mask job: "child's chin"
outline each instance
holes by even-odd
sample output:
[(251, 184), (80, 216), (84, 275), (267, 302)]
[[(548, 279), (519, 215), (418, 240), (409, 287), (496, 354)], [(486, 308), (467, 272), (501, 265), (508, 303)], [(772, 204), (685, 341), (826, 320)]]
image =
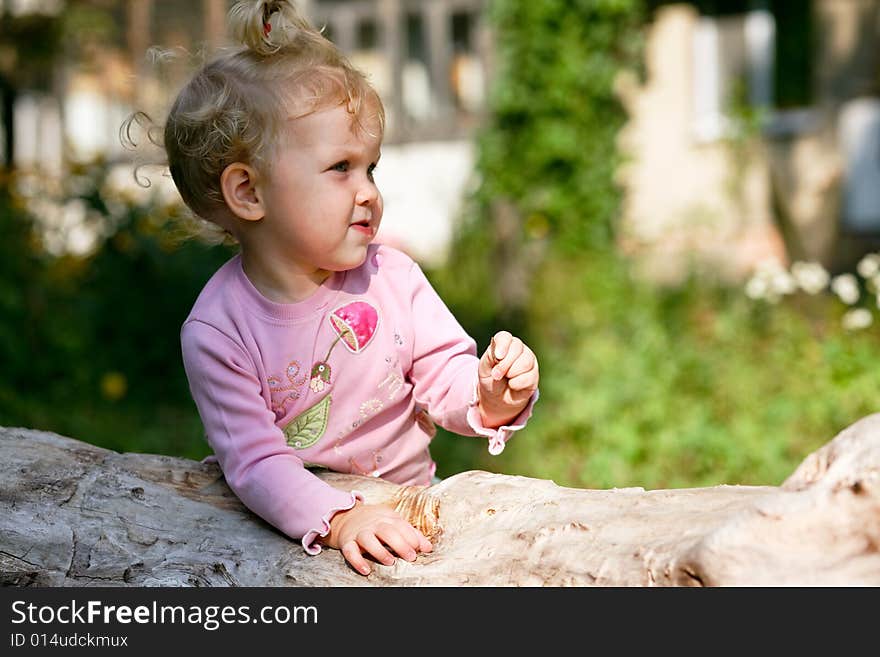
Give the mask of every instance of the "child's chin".
[(368, 250), (366, 246), (357, 253), (353, 253), (350, 257), (345, 259), (345, 261), (337, 263), (337, 265), (333, 267), (334, 271), (342, 272), (357, 268), (364, 264), (367, 258)]

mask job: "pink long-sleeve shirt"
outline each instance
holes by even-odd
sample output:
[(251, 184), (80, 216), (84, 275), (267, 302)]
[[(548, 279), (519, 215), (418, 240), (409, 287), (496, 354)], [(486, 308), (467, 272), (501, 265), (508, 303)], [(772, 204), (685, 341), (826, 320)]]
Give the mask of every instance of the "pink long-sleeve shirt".
[(316, 539), (329, 533), (329, 520), (335, 512), (352, 508), (358, 495), (331, 487), (306, 468), (317, 464), (335, 471), (380, 477), (404, 485), (429, 485), (435, 469), (428, 448), (436, 422), (453, 433), (488, 437), (490, 453), (499, 454), (512, 433), (524, 427), (538, 393), (511, 424), (495, 429), (483, 427), (477, 405), (477, 348), (430, 285), (418, 265), (401, 252), (387, 246), (371, 245), (363, 266), (334, 274), (310, 297), (294, 304), (279, 304), (266, 299), (245, 276), (238, 254), (221, 267), (204, 286), (181, 330), (183, 360), (190, 387), (211, 446), (229, 485), (247, 507), (316, 555), (321, 549)]

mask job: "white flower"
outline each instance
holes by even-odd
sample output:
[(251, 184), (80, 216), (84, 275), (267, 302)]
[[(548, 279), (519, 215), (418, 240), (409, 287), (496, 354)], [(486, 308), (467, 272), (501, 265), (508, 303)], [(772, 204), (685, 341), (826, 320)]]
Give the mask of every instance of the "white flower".
[(777, 259), (766, 259), (759, 263), (745, 286), (745, 293), (748, 297), (756, 300), (762, 299), (772, 303), (778, 302), (780, 297), (795, 292), (798, 285), (792, 276)]
[(860, 294), (857, 280), (853, 274), (846, 273), (834, 277), (831, 282), (831, 289), (842, 301), (848, 305), (852, 305), (858, 301)]
[(858, 308), (849, 311), (842, 317), (842, 326), (848, 330), (857, 330), (866, 328), (872, 324), (873, 320), (873, 315), (866, 309), (862, 308)]
[(793, 294), (797, 289), (797, 283), (793, 276), (783, 269), (772, 274), (770, 278), (770, 286), (773, 293), (780, 295)]
[(798, 261), (792, 264), (791, 271), (793, 276), (799, 287), (805, 292), (809, 294), (814, 295), (825, 289), (829, 282), (829, 274), (821, 264)]
[(880, 272), (880, 253), (868, 253), (858, 262), (857, 269), (859, 275), (866, 279), (870, 279)]
[(745, 293), (749, 298), (757, 300), (764, 298), (767, 294), (769, 287), (766, 280), (761, 275), (753, 275), (748, 281), (745, 287)]

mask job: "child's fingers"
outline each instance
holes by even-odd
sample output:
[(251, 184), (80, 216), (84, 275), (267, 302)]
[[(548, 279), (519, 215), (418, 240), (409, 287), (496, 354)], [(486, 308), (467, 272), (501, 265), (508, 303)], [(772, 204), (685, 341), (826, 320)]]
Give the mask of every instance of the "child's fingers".
[(429, 540), (421, 532), (408, 522), (404, 520), (405, 526), (403, 533), (404, 537), (412, 548), (419, 552), (427, 552), (431, 551), (433, 547)]
[(490, 342), (489, 352), (492, 360), (496, 363), (504, 359), (507, 354), (511, 342), (514, 338), (508, 331), (498, 331), (493, 337)]
[(513, 338), (508, 344), (504, 355), (493, 368), (491, 373), (493, 379), (500, 380), (506, 376), (510, 377), (510, 369), (517, 360), (522, 354), (525, 346), (519, 338)]
[(385, 565), (390, 566), (394, 564), (395, 558), (377, 537), (375, 533), (371, 531), (364, 531), (358, 534), (357, 542), (362, 550), (366, 552), (379, 562)]
[(413, 548), (420, 552), (430, 552), (433, 550), (433, 546), (429, 540), (417, 529), (408, 523), (406, 524), (411, 531), (409, 533), (409, 541)]
[(507, 351), (510, 334), (502, 331), (493, 336), (488, 346), (480, 359), (479, 366), (479, 376), (485, 378), (494, 378), (493, 369), (501, 359), (495, 354), (501, 354), (502, 358)]
[(494, 377), (494, 373), (493, 368), (504, 358), (508, 351), (510, 341), (512, 337), (507, 331), (500, 331), (493, 336), (488, 347), (483, 354), (480, 360), (479, 369), (480, 376), (485, 377)]
[(534, 375), (537, 376), (537, 360), (534, 354), (525, 344), (522, 351), (519, 356), (511, 365), (505, 374), (509, 380), (522, 376), (523, 374), (530, 373), (534, 371)]
[(395, 523), (395, 527), (406, 541), (414, 550), (422, 552), (429, 552), (433, 549), (432, 545), (422, 532), (417, 529), (409, 522), (396, 512), (392, 512)]
[(433, 546), (429, 540), (417, 529), (406, 520), (400, 518), (399, 524), (393, 527), (398, 533), (404, 543), (400, 545), (408, 545), (411, 552), (408, 556), (405, 547), (403, 548), (397, 544), (389, 541), (390, 536), (383, 532), (377, 532), (377, 536), (394, 549), (397, 554), (412, 562), (417, 556), (416, 552), (421, 552), (425, 553), (433, 551)]
[(507, 383), (510, 390), (515, 391), (521, 391), (525, 390), (534, 391), (537, 387), (538, 377), (536, 372), (530, 371), (509, 379)]
[(370, 565), (363, 556), (360, 547), (356, 541), (350, 541), (342, 546), (341, 551), (346, 560), (350, 563), (353, 568), (363, 575), (368, 575), (371, 570)]
[(401, 532), (395, 527), (388, 525), (384, 525), (377, 531), (376, 536), (389, 548), (396, 554), (408, 561), (414, 561), (417, 556), (415, 546), (410, 543), (410, 537), (411, 533), (407, 531)]

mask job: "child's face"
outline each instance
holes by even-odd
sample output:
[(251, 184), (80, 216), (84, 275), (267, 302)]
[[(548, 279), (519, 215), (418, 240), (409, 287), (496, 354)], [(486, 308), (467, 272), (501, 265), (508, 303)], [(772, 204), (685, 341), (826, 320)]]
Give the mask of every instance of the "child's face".
[(306, 274), (346, 270), (359, 266), (365, 260), (368, 246), (376, 236), (383, 213), (382, 198), (373, 179), (373, 171), (380, 157), (381, 138), (353, 128), (353, 118), (343, 104), (288, 121), (268, 171), (268, 178), (260, 188), (265, 215), (264, 226), (269, 239), (262, 239), (261, 256), (288, 263)]

